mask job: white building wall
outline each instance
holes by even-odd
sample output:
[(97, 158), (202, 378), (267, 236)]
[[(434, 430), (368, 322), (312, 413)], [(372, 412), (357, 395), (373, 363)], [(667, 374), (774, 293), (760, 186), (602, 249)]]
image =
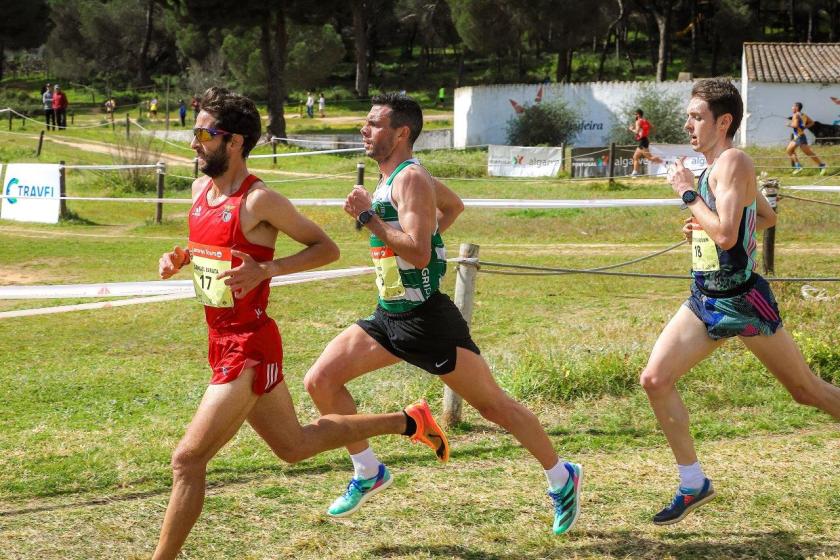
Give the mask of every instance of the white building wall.
[[(830, 97), (840, 98), (840, 84), (815, 84), (809, 83), (791, 84), (759, 82), (754, 80), (748, 82), (745, 95), (746, 107), (746, 122), (742, 126), (742, 135), (750, 145), (778, 145), (785, 144), (789, 141), (791, 129), (786, 126), (794, 102), (801, 102), (805, 113), (815, 120), (825, 124), (832, 124), (836, 121), (840, 121), (840, 106), (834, 103)], [(814, 137), (808, 132), (809, 141), (813, 143)]]
[[(532, 105), (541, 86), (537, 84), (511, 84), (457, 88), (455, 92), (454, 105), (454, 146), (459, 148), (472, 145), (491, 144), (506, 144), (506, 122), (516, 114), (510, 100), (522, 105)], [(650, 86), (650, 82), (592, 82), (576, 84), (548, 84), (543, 86), (543, 102), (561, 97), (577, 110), (581, 118), (581, 130), (575, 140), (576, 145), (603, 145), (608, 142), (609, 134), (616, 118), (628, 125), (632, 124), (633, 114), (618, 115), (622, 108), (633, 100), (640, 89), (646, 85)], [(663, 82), (653, 85), (662, 90), (684, 97), (687, 101), (693, 82)]]
[[(840, 120), (840, 107), (831, 100), (831, 96), (840, 99), (840, 84), (827, 85), (815, 84), (783, 84), (749, 81), (742, 70), (742, 80), (734, 82), (741, 90), (745, 105), (745, 116), (738, 135), (741, 145), (779, 145), (787, 143), (790, 131), (785, 125), (793, 102), (803, 102), (805, 112), (815, 120), (828, 124)], [(510, 99), (521, 105), (533, 104), (540, 84), (512, 84), (458, 88), (455, 92), (454, 119), (454, 147), (487, 144), (506, 144), (506, 124), (515, 114)], [(629, 104), (646, 82), (593, 82), (577, 84), (550, 84), (543, 86), (543, 101), (561, 97), (577, 109), (581, 117), (581, 131), (575, 140), (575, 144), (596, 146), (608, 144), (609, 132), (622, 107)], [(664, 82), (654, 85), (665, 91), (683, 96), (687, 102), (693, 82)], [(632, 115), (620, 115), (620, 120), (631, 125)]]

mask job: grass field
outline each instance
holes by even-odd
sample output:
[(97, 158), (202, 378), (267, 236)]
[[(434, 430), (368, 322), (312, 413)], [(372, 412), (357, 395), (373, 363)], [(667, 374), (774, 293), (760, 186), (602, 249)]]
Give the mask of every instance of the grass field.
[[(464, 421), (451, 432), (452, 460), (441, 467), (427, 451), (392, 436), (375, 441), (375, 449), (393, 470), (396, 484), (351, 518), (337, 521), (325, 516), (325, 507), (344, 487), (352, 469), (344, 451), (332, 451), (297, 465), (282, 465), (247, 426), (210, 465), (207, 505), (184, 549), (183, 558), (419, 559), (662, 558), (840, 558), (840, 440), (837, 423), (822, 413), (797, 405), (738, 342), (730, 342), (680, 383), (702, 460), (720, 496), (676, 527), (656, 528), (647, 520), (670, 500), (676, 481), (674, 463), (636, 379), (658, 332), (687, 295), (688, 282), (584, 276), (521, 277), (480, 274), (472, 330), (501, 385), (537, 412), (562, 456), (581, 462), (586, 470), (582, 517), (573, 534), (560, 539), (550, 535), (551, 511), (539, 467), (510, 437), (466, 408)], [(152, 552), (169, 494), (169, 457), (196, 407), (209, 378), (202, 310), (190, 300), (0, 321), (0, 554), (0, 558), (30, 559), (146, 558)], [(77, 283), (155, 279), (158, 255), (186, 237), (186, 205), (165, 205), (164, 224), (154, 225), (152, 204), (68, 202), (77, 219), (56, 226), (0, 222), (0, 276), (3, 284)], [(672, 207), (590, 210), (468, 210), (445, 236), (451, 255), (463, 241), (477, 243), (485, 260), (581, 268), (599, 266), (638, 257), (679, 241), (683, 213)], [(354, 278), (274, 289), (269, 311), (284, 332), (286, 378), (302, 421), (317, 417), (314, 407), (300, 380), (328, 341), (374, 305), (371, 277)], [(657, 182), (632, 182), (504, 181), (484, 178), (484, 151), (424, 153), (423, 160), (465, 198), (658, 198), (671, 190)], [(838, 276), (840, 213), (833, 207), (783, 199), (777, 235), (777, 276)], [(817, 374), (840, 384), (838, 284), (822, 284), (831, 300), (804, 299), (797, 283), (774, 285), (785, 321)], [(341, 197), (349, 190), (357, 157), (321, 156), (252, 163), (274, 188), (291, 197)], [(401, 364), (352, 383), (361, 411), (394, 411), (422, 396), (440, 411), (442, 385), (417, 369)], [(301, 210), (322, 225), (343, 250), (336, 268), (367, 264), (366, 242), (339, 209), (308, 207)], [(68, 170), (68, 195), (125, 195), (117, 175)], [(113, 156), (47, 142), (40, 160), (112, 164)], [(630, 267), (632, 271), (686, 273), (690, 260), (684, 248)], [(34, 161), (32, 140), (0, 134), (0, 162)], [(784, 184), (838, 184), (838, 177), (791, 177), (783, 170)], [(0, 311), (81, 301), (28, 302), (0, 300)], [(186, 197), (188, 181), (169, 178), (167, 196)], [(110, 132), (78, 134), (77, 141), (111, 141)], [(839, 202), (836, 194), (800, 193), (810, 198)], [(191, 175), (191, 165), (170, 166), (169, 173)], [(313, 180), (309, 175), (349, 173), (347, 177)], [(292, 243), (280, 241), (278, 255), (296, 250)], [(757, 150), (754, 157), (777, 157), (779, 151)], [(443, 289), (452, 294), (454, 277), (450, 270)], [(166, 146), (169, 154), (189, 157), (189, 152)]]

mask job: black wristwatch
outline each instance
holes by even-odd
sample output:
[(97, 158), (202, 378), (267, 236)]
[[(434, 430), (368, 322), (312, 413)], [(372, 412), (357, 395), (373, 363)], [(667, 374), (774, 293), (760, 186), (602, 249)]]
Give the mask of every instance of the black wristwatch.
[(357, 218), (357, 222), (362, 225), (366, 225), (372, 218), (376, 214), (370, 209), (368, 209), (363, 211), (359, 214)]
[(698, 193), (693, 190), (687, 190), (682, 193), (681, 197), (684, 204), (688, 205), (694, 202), (698, 197)]

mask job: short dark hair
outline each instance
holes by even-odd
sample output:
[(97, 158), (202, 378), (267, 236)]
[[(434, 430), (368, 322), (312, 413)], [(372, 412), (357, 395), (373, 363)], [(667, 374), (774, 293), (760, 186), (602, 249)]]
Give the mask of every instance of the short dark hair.
[[(224, 88), (215, 86), (206, 90), (202, 96), (200, 102), (201, 109), (214, 117), (216, 121), (216, 127), (225, 131), (242, 135), (244, 139), (242, 152), (243, 158), (247, 158), (250, 152), (258, 141), (261, 134), (261, 122), (259, 114), (253, 101), (247, 97)], [(227, 142), (227, 137), (223, 138)]]
[(803, 104), (800, 102), (795, 102), (794, 104), (800, 112), (801, 111), (803, 110)]
[(373, 105), (379, 105), (388, 106), (392, 111), (390, 118), (392, 128), (408, 126), (410, 131), (409, 141), (412, 146), (421, 133), (423, 125), (423, 119), (422, 110), (420, 106), (415, 100), (404, 94), (393, 92), (373, 96), (371, 101)]
[(644, 115), (644, 113), (642, 109), (636, 109), (636, 114), (637, 114), (641, 117), (645, 116)]
[(695, 83), (691, 92), (691, 96), (706, 100), (715, 119), (727, 113), (732, 114), (732, 121), (725, 135), (729, 138), (733, 138), (740, 125), (743, 115), (743, 101), (738, 90), (729, 79), (721, 78), (702, 79)]

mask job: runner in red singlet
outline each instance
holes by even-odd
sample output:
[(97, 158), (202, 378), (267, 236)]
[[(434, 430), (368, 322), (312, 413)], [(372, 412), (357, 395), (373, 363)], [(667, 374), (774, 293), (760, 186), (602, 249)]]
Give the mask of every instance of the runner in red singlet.
[[(376, 435), (401, 434), (431, 447), (442, 461), (448, 460), (449, 445), (424, 400), (393, 414), (351, 416), (327, 415), (306, 426), (299, 424), (288, 389), (283, 382), (282, 343), (277, 325), (267, 314), (270, 277), (316, 268), (338, 259), (339, 249), (321, 228), (298, 212), (290, 201), (248, 173), (245, 160), (261, 134), (260, 118), (253, 101), (221, 88), (210, 88), (203, 96), (191, 147), (195, 150), (203, 176), (193, 183), (193, 205), (189, 214), (189, 248), (176, 247), (162, 256), (158, 265), (161, 278), (168, 278), (190, 263), (197, 297), (204, 306), (209, 332), (209, 362), (214, 373), (196, 413), (172, 457), (173, 489), (153, 559), (176, 558), (203, 506), (207, 464), (247, 420), (279, 458), (290, 463)], [(304, 246), (300, 252), (274, 260), (274, 245), (281, 232)], [(383, 490), (391, 481), (381, 483)]]
[(634, 125), (627, 129), (634, 133), (635, 139), (639, 143), (633, 155), (633, 170), (630, 176), (638, 176), (641, 158), (645, 158), (654, 163), (661, 163), (663, 160), (657, 156), (652, 155), (649, 148), (650, 144), (649, 138), (653, 125), (644, 116), (643, 109), (636, 109)]

